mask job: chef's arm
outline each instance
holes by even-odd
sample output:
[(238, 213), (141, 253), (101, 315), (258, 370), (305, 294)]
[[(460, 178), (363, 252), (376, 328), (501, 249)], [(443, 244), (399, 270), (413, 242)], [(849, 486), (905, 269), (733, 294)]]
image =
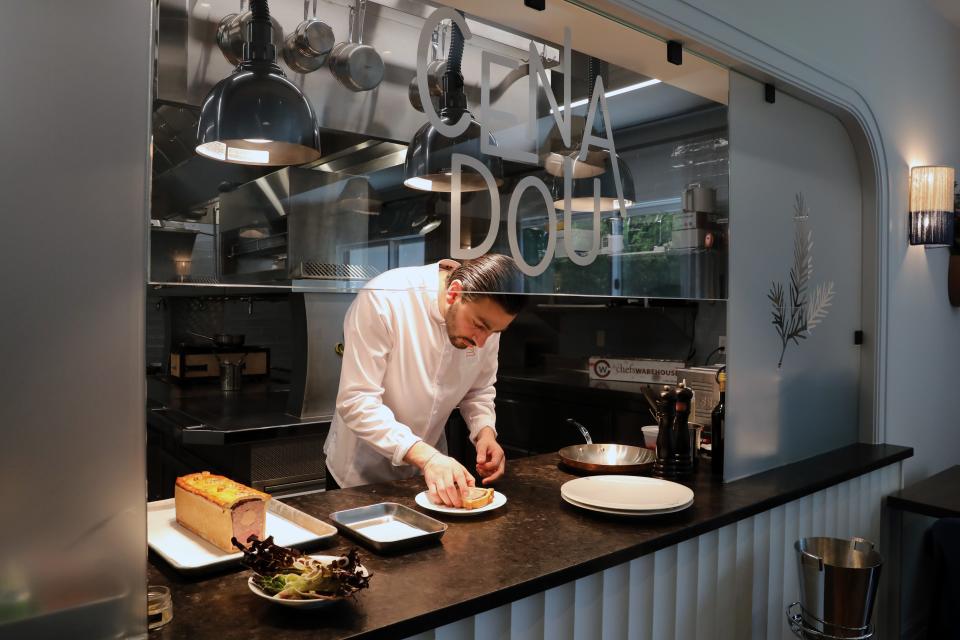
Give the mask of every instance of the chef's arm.
[(479, 438), (486, 428), (489, 432), (483, 435), (496, 437), (495, 386), (498, 363), (499, 336), (494, 336), (488, 343), (487, 348), (491, 350), (484, 354), (485, 360), (473, 385), (460, 402), (460, 413), (468, 427), (471, 442), (476, 445)]
[(402, 465), (409, 450), (421, 440), (408, 426), (398, 421), (393, 412), (382, 402), (384, 390), (382, 383), (386, 372), (387, 358), (393, 345), (393, 330), (387, 323), (385, 310), (379, 308), (373, 295), (366, 291), (361, 291), (347, 313), (344, 322), (344, 352), (342, 361), (341, 382), (337, 397), (336, 409), (345, 425), (367, 443), (397, 466)]

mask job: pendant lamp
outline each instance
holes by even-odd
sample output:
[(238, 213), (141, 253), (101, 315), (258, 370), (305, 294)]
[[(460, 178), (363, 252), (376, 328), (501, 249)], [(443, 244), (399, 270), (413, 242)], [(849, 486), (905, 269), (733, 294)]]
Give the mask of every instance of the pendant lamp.
[(303, 164), (320, 158), (319, 131), (311, 104), (299, 89), (287, 78), (276, 62), (276, 50), (272, 40), (272, 28), (267, 0), (250, 0), (251, 15), (242, 60), (230, 76), (220, 81), (211, 91), (202, 104), (198, 129), (197, 153), (206, 157), (227, 162), (252, 165), (281, 166)]
[[(548, 155), (545, 162), (546, 171), (555, 177), (552, 191), (554, 198), (554, 205), (557, 210), (564, 210), (563, 173), (563, 158), (570, 157), (574, 162), (571, 207), (572, 212), (593, 212), (595, 204), (594, 187), (595, 179), (599, 180), (600, 212), (606, 212), (620, 210), (615, 176), (619, 173), (625, 206), (631, 206), (635, 200), (635, 189), (633, 177), (629, 167), (623, 159), (616, 155), (616, 173), (614, 169), (614, 156), (606, 149), (589, 148), (583, 160), (579, 160), (579, 149), (559, 150)], [(591, 57), (588, 64), (589, 92), (588, 104), (592, 103), (597, 78), (605, 75), (606, 63)], [(603, 112), (598, 108), (592, 127), (593, 136), (606, 138)], [(582, 135), (586, 135), (586, 124)]]
[[(404, 185), (414, 189), (436, 192), (450, 192), (452, 188), (452, 154), (457, 153), (469, 156), (481, 162), (491, 172), (498, 187), (503, 183), (501, 158), (481, 153), (481, 126), (468, 111), (461, 68), (464, 49), (464, 38), (460, 27), (454, 22), (445, 73), (442, 80), (443, 91), (440, 97), (440, 118), (445, 125), (455, 125), (464, 113), (470, 117), (469, 125), (463, 133), (453, 138), (446, 137), (429, 122), (421, 127), (414, 135), (408, 148), (404, 170)], [(480, 191), (488, 188), (485, 181), (477, 172), (461, 172), (460, 183), (461, 191)], [(487, 143), (495, 147), (497, 141), (490, 135)]]

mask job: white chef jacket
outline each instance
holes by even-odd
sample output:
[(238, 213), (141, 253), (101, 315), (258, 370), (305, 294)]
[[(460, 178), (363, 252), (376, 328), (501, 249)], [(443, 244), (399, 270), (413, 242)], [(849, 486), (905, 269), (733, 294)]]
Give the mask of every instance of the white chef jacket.
[(446, 453), (444, 427), (449, 416), (458, 403), (473, 442), (485, 426), (495, 429), (495, 388), (500, 334), (492, 334), (482, 347), (458, 349), (451, 344), (438, 305), (439, 263), (424, 266), (393, 269), (373, 279), (361, 290), (349, 308), (344, 321), (344, 350), (336, 409), (324, 449), (329, 472), (341, 487), (347, 487), (413, 477), (419, 469), (402, 461), (410, 448), (420, 439)]

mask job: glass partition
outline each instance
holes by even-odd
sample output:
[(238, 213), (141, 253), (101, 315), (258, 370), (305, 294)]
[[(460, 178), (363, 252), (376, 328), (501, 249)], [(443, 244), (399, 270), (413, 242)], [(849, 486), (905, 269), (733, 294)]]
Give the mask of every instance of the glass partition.
[[(726, 69), (688, 52), (682, 66), (668, 64), (663, 41), (572, 3), (547, 12), (521, 11), (506, 24), (484, 3), (450, 1), (449, 5), (383, 1), (368, 15), (369, 44), (380, 48), (389, 72), (376, 90), (343, 96), (337, 111), (317, 109), (326, 144), (324, 156), (311, 166), (281, 169), (218, 195), (217, 283), (352, 291), (389, 269), (494, 253), (511, 256), (524, 275), (517, 292), (552, 295), (645, 297), (713, 300), (726, 299), (728, 197)], [(353, 105), (371, 112), (367, 125), (352, 120), (347, 132), (336, 113)], [(305, 94), (326, 78), (317, 73), (301, 76)], [(403, 99), (396, 99), (397, 83), (404, 85)]]

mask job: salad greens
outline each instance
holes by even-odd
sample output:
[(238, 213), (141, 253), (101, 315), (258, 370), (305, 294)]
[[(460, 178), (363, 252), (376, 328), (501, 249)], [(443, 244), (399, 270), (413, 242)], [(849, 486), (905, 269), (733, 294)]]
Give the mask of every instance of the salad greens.
[(234, 538), (233, 542), (244, 554), (242, 562), (254, 572), (253, 583), (268, 595), (286, 599), (322, 599), (343, 598), (369, 586), (369, 574), (360, 564), (357, 548), (327, 564), (319, 561), (295, 549), (275, 545), (272, 536), (261, 542), (255, 535), (248, 539), (249, 546), (244, 546)]

